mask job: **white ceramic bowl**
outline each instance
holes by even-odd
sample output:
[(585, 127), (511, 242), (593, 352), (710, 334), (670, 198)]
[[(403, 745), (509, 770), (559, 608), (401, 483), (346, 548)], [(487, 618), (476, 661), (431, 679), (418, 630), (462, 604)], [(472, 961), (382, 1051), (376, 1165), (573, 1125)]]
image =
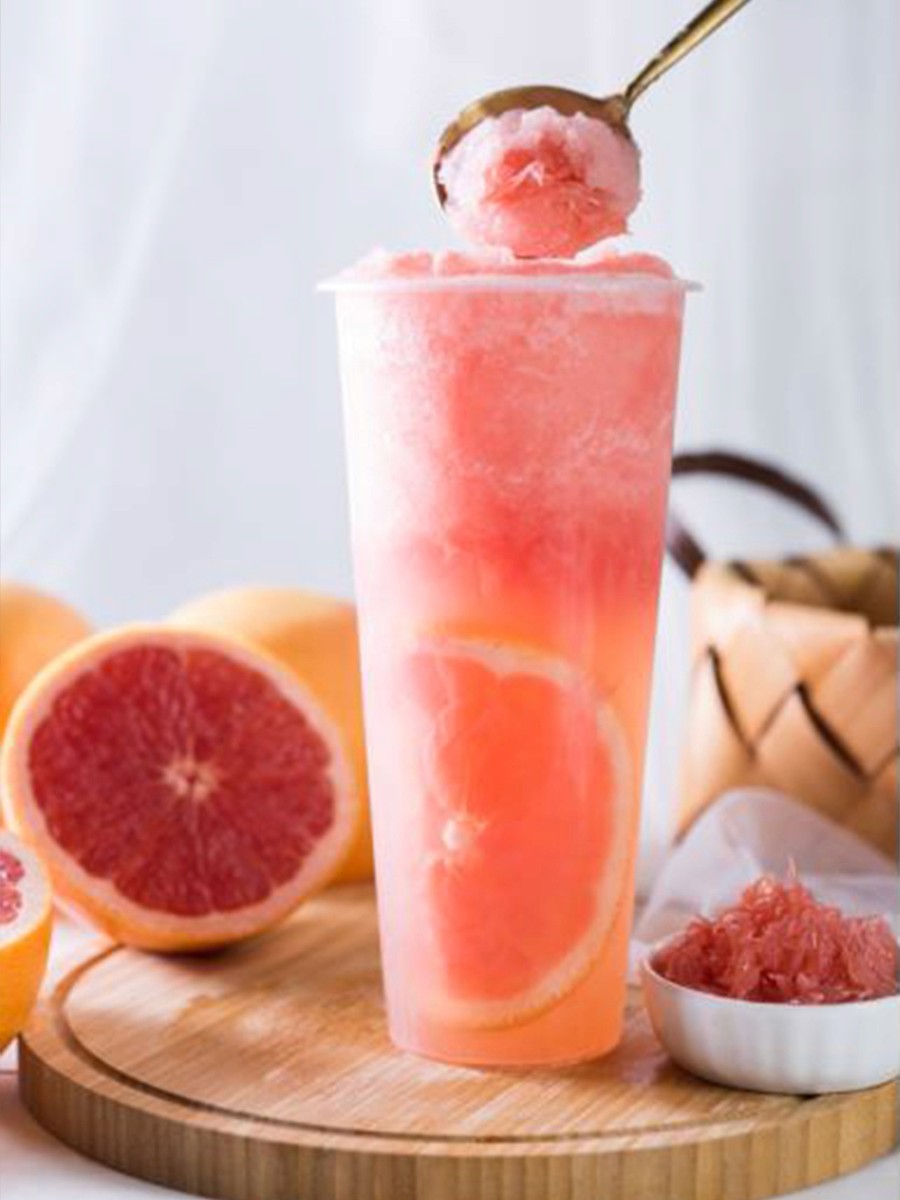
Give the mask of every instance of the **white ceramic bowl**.
[(676, 984), (660, 976), (651, 965), (652, 954), (641, 963), (641, 977), (647, 1009), (656, 1035), (674, 1060), (692, 1073), (717, 1083), (750, 1090), (805, 1095), (863, 1089), (884, 1083), (900, 1074), (900, 994), (874, 1000), (821, 1005), (797, 1005), (743, 1001), (716, 996)]

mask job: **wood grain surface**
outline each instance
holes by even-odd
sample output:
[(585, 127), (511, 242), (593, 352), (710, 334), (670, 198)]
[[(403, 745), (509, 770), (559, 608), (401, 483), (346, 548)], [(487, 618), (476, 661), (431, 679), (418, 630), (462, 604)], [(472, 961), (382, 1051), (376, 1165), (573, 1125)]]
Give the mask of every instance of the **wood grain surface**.
[(794, 1190), (854, 1169), (890, 1149), (896, 1140), (896, 1083), (855, 1094), (804, 1099), (739, 1092), (703, 1083), (674, 1067), (660, 1048), (635, 997), (623, 1045), (605, 1060), (566, 1069), (486, 1070), (443, 1065), (398, 1052), (387, 1041), (381, 996), (374, 906), (370, 888), (343, 888), (312, 901), (289, 923), (247, 945), (207, 957), (167, 958), (106, 946), (74, 969), (40, 1007), (22, 1044), (20, 1077), (23, 1100), (40, 1123), (79, 1150), (128, 1173), (190, 1192), (239, 1200), (752, 1200)]

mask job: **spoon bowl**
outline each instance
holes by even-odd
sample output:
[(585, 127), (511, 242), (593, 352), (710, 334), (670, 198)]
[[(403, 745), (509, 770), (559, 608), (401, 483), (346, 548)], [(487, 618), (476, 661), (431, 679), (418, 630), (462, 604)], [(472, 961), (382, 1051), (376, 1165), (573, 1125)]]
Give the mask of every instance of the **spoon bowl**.
[(441, 169), (444, 159), (468, 133), (485, 119), (497, 117), (508, 111), (534, 109), (549, 106), (565, 117), (580, 113), (604, 122), (634, 145), (628, 122), (630, 110), (635, 100), (659, 77), (694, 48), (743, 6), (749, 0), (712, 0), (648, 63), (622, 92), (604, 97), (597, 97), (574, 90), (546, 85), (523, 85), (489, 93), (468, 104), (444, 130), (439, 140), (432, 170), (435, 189), (441, 206), (446, 206), (447, 194), (441, 179)]
[(446, 202), (446, 191), (440, 177), (440, 170), (444, 158), (468, 133), (485, 119), (499, 117), (505, 112), (550, 107), (566, 117), (579, 113), (603, 121), (620, 134), (633, 142), (627, 122), (628, 105), (623, 94), (600, 98), (577, 91), (550, 85), (523, 85), (489, 93), (468, 104), (444, 130), (440, 137), (433, 165), (434, 185), (442, 208)]

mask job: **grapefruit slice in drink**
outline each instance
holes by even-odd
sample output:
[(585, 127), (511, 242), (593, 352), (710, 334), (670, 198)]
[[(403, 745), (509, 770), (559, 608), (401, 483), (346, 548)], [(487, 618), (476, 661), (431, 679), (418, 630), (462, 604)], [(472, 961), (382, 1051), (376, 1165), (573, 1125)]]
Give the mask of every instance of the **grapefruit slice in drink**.
[(2, 758), (3, 807), (8, 822), (36, 846), (49, 868), (57, 895), (118, 941), (150, 949), (183, 950), (220, 945), (256, 932), (288, 914), (305, 896), (327, 882), (345, 854), (358, 822), (359, 801), (341, 738), (310, 693), (291, 672), (253, 647), (223, 636), (164, 627), (132, 627), (87, 639), (45, 669), (22, 695), (12, 715)]
[(0, 830), (0, 1052), (23, 1029), (38, 992), (45, 969), (51, 932), (52, 906), (50, 885), (37, 856), (8, 831)]
[(511, 1025), (536, 1016), (571, 991), (601, 953), (627, 888), (633, 825), (633, 779), (626, 739), (611, 705), (588, 677), (566, 662), (524, 647), (487, 641), (437, 637), (419, 645), (411, 657), (408, 678), (411, 702), (423, 717), (419, 775), (424, 781), (420, 831), (425, 847), (421, 900), (432, 939), (428, 967), (440, 979), (429, 1004), (436, 1019), (483, 1027)]

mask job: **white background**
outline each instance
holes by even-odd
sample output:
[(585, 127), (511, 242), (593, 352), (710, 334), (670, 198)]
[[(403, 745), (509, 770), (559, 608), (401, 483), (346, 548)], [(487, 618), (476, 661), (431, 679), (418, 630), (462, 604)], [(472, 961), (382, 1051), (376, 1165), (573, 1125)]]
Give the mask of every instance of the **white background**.
[[(239, 582), (293, 582), (349, 594), (351, 583), (332, 313), (314, 283), (378, 243), (394, 248), (453, 244), (428, 190), (427, 163), (437, 132), (460, 104), (488, 89), (517, 81), (546, 80), (605, 91), (616, 89), (692, 13), (694, 0), (106, 0), (3, 0), (0, 346), (3, 572), (60, 591), (101, 623), (158, 616), (199, 591)], [(706, 289), (690, 300), (677, 434), (679, 445), (719, 444), (764, 452), (823, 486), (860, 540), (890, 537), (898, 500), (896, 402), (900, 316), (900, 5), (894, 0), (755, 0), (709, 43), (641, 99), (632, 123), (644, 150), (645, 194), (632, 242), (663, 254)], [(658, 848), (666, 835), (686, 679), (684, 586), (669, 570), (665, 587), (645, 804), (645, 848)], [(779, 552), (814, 545), (821, 537), (775, 504), (722, 486), (685, 484), (678, 495), (718, 550)]]
[[(693, 0), (2, 0), (0, 383), (2, 390), (0, 537), (3, 573), (59, 591), (101, 623), (159, 616), (192, 594), (240, 581), (292, 582), (348, 594), (351, 590), (334, 344), (329, 300), (314, 293), (314, 282), (378, 243), (394, 248), (452, 244), (427, 188), (427, 160), (437, 132), (458, 106), (485, 90), (515, 82), (546, 81), (609, 92), (619, 86), (693, 10)], [(663, 254), (706, 290), (690, 301), (678, 427), (679, 445), (719, 444), (762, 452), (821, 484), (863, 542), (895, 537), (898, 485), (896, 394), (900, 371), (900, 95), (898, 0), (755, 0), (721, 34), (641, 100), (632, 124), (644, 151), (645, 200), (634, 224), (634, 243)], [(646, 801), (644, 880), (666, 835), (686, 676), (684, 585), (666, 571)], [(770, 502), (691, 484), (678, 493), (693, 519), (720, 551), (779, 551), (815, 545), (821, 538)]]

